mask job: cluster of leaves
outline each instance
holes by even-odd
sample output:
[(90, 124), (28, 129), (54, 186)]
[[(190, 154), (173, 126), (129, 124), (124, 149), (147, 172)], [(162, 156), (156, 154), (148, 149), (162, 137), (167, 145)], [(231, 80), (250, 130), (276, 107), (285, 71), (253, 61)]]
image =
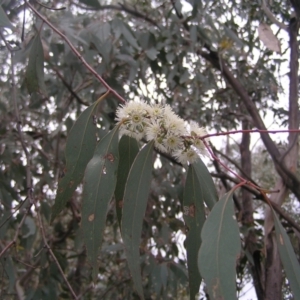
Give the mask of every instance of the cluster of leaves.
[[(78, 159), (73, 163), (67, 162), (69, 170), (66, 175), (67, 180), (61, 180), (58, 189), (58, 194), (53, 210), (53, 218), (60, 212), (65, 203), (66, 195), (72, 194), (82, 178), (77, 178), (85, 169), (82, 210), (82, 230), (87, 251), (87, 256), (93, 268), (93, 277), (95, 281), (98, 273), (97, 262), (109, 204), (115, 191), (115, 202), (128, 265), (136, 289), (140, 297), (144, 299), (143, 285), (141, 274), (139, 257), (140, 253), (139, 249), (144, 217), (151, 184), (151, 176), (153, 164), (153, 157), (154, 141), (151, 141), (139, 151), (137, 141), (133, 138), (124, 135), (119, 142), (119, 125), (107, 134), (97, 145), (93, 155), (88, 163), (85, 148), (86, 142), (83, 137), (96, 135), (91, 129), (92, 119), (90, 112), (98, 105), (98, 101), (81, 115), (70, 132), (67, 143), (67, 149), (74, 148), (69, 152)], [(240, 254), (241, 248), (238, 225), (236, 221), (233, 205), (232, 196), (234, 189), (217, 202), (217, 193), (212, 179), (206, 167), (199, 158), (197, 162), (190, 164), (188, 168), (183, 197), (183, 212), (188, 231), (186, 245), (190, 292), (190, 296), (193, 300), (199, 291), (202, 276), (206, 283), (209, 295), (213, 299), (223, 298), (228, 299), (235, 298), (236, 293), (235, 282), (236, 274), (235, 270), (237, 258)], [(273, 212), (280, 254), (294, 295), (299, 295), (300, 287), (297, 274), (300, 270), (297, 260), (289, 239), (275, 212)], [(81, 128), (90, 128), (83, 133), (82, 140), (78, 140), (78, 127), (79, 123)], [(206, 220), (205, 205), (212, 211)], [(77, 168), (77, 172), (72, 171)]]

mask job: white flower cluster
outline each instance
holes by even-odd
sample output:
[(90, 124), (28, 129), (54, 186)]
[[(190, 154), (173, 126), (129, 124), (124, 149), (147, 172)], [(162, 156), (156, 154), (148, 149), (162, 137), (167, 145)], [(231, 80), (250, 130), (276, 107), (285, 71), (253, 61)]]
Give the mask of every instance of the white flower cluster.
[(145, 137), (147, 141), (154, 140), (154, 145), (159, 151), (170, 154), (183, 164), (192, 163), (197, 159), (199, 153), (205, 155), (206, 150), (202, 140), (198, 138), (207, 134), (205, 128), (200, 128), (198, 124), (194, 121), (187, 123), (176, 115), (172, 110), (170, 106), (154, 105), (151, 106), (144, 102), (135, 102), (131, 101), (125, 105), (118, 108), (116, 114), (118, 123), (120, 126), (121, 135), (127, 135), (139, 140)]

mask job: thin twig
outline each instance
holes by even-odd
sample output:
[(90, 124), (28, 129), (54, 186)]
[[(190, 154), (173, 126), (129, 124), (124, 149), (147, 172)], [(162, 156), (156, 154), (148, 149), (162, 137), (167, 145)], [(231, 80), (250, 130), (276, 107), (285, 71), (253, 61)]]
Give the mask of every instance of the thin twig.
[[(259, 200), (272, 206), (274, 210), (294, 228), (300, 233), (300, 225), (291, 217), (277, 204), (272, 201), (267, 197), (269, 201), (269, 204), (265, 199), (266, 195), (262, 196), (264, 195), (259, 191), (248, 185), (246, 185), (240, 186), (252, 193), (255, 197), (255, 200)], [(220, 178), (222, 177), (234, 183), (235, 184), (240, 184), (239, 180), (225, 173), (218, 173), (220, 174), (211, 173), (212, 177)]]
[(89, 106), (89, 104), (80, 98), (77, 94), (73, 89), (72, 87), (66, 80), (56, 67), (53, 66), (52, 69), (61, 80), (61, 81), (68, 90), (70, 93), (79, 103), (84, 105), (85, 106)]
[(45, 4), (38, 2), (40, 1), (35, 0), (36, 3), (41, 6), (47, 9), (57, 11), (64, 10), (67, 8), (65, 7), (57, 8), (46, 6)]
[(234, 166), (237, 170), (241, 172), (242, 175), (250, 181), (257, 185), (258, 185), (253, 179), (248, 176), (249, 175), (245, 173), (241, 168), (236, 161), (237, 160), (232, 159), (220, 151), (218, 150), (214, 147), (212, 147), (212, 150), (216, 153), (223, 157), (224, 158)]
[(8, 243), (5, 247), (0, 254), (0, 258), (4, 255), (7, 250), (15, 244), (14, 238), (13, 240)]
[(243, 133), (267, 133), (271, 134), (284, 133), (300, 133), (300, 129), (296, 129), (278, 130), (266, 130), (253, 129), (249, 130), (238, 130), (223, 132), (221, 132), (210, 134), (205, 135), (200, 137), (200, 139), (204, 139), (212, 137), (220, 136), (224, 136), (229, 135)]
[(78, 298), (69, 282), (64, 273), (57, 259), (49, 245), (47, 239), (45, 235), (45, 232), (42, 220), (39, 209), (39, 208), (35, 203), (39, 225), (42, 235), (43, 241), (45, 246), (49, 252), (51, 256), (59, 270), (61, 274), (71, 293), (73, 297), (73, 298), (77, 300)]
[(108, 85), (104, 79), (87, 63), (83, 57), (77, 50), (67, 37), (58, 29), (45, 17), (41, 14), (27, 1), (25, 1), (28, 6), (41, 20), (45, 23), (55, 32), (67, 43), (73, 52), (85, 66), (103, 85), (107, 90), (108, 91), (116, 97), (120, 102), (125, 103), (126, 103), (126, 100), (116, 91)]
[(240, 180), (241, 182), (245, 183), (249, 182), (248, 181), (238, 174), (232, 170), (221, 161), (214, 153), (206, 141), (203, 138), (203, 142), (210, 155), (212, 159), (216, 161), (226, 170), (232, 174)]
[(81, 299), (84, 295), (85, 294), (90, 290), (92, 290), (94, 287), (94, 283), (90, 283), (81, 294), (78, 295), (78, 299)]
[(22, 206), (25, 202), (26, 202), (27, 198), (19, 204), (14, 210), (14, 212), (9, 215), (5, 220), (5, 221), (2, 222), (0, 226), (0, 229), (5, 225), (7, 221), (8, 221), (12, 218), (13, 214), (17, 212)]
[(20, 222), (17, 227), (15, 234), (13, 238), (5, 247), (1, 252), (0, 255), (0, 259), (6, 252), (6, 251), (14, 245), (16, 244), (17, 240), (21, 227), (22, 227), (25, 220), (30, 210), (31, 206), (31, 203), (26, 210)]

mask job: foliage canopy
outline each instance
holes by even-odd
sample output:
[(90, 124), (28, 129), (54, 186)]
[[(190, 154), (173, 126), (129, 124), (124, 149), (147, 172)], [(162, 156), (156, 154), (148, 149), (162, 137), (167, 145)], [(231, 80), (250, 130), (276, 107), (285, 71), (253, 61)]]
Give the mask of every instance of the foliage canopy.
[[(111, 1), (83, 0), (63, 1), (3, 1), (0, 6), (1, 83), (0, 100), (1, 163), (0, 176), (0, 294), (3, 299), (201, 299), (232, 299), (242, 297), (246, 286), (253, 285), (257, 299), (300, 299), (299, 251), (296, 246), (300, 230), (297, 214), (300, 197), (300, 181), (298, 171), (299, 96), (298, 39), (300, 8), (296, 1), (274, 1), (270, 2), (177, 0), (163, 1), (128, 1), (122, 4)], [(120, 114), (120, 106), (138, 101), (169, 112), (158, 118), (153, 109), (136, 115), (135, 134), (130, 133), (129, 114)], [(285, 128), (287, 140), (276, 140), (267, 129), (270, 117), (277, 128)], [(259, 147), (252, 147), (251, 135), (256, 131), (260, 137)], [(168, 117), (177, 122), (175, 135)], [(210, 159), (197, 155), (205, 149)], [(207, 128), (208, 135), (199, 126)]]

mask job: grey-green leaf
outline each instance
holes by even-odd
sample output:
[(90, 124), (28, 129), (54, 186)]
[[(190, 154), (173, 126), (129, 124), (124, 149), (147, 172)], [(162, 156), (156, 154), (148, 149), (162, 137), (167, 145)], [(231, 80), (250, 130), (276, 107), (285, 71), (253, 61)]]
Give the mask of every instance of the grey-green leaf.
[(143, 222), (143, 220), (147, 204), (148, 196), (150, 188), (153, 163), (152, 160), (153, 142), (150, 142), (139, 152), (134, 161), (128, 176), (128, 178), (125, 189), (123, 206), (122, 227), (122, 236), (125, 247), (125, 250), (129, 268), (132, 276), (135, 287), (142, 300), (143, 298), (144, 300), (139, 256), (139, 248)]
[(194, 163), (193, 162), (193, 167), (198, 177), (199, 181), (201, 185), (200, 186), (202, 196), (201, 197), (211, 211), (217, 200), (218, 198), (216, 188), (211, 176), (207, 168), (200, 158)]
[(97, 128), (93, 121), (93, 116), (95, 113), (98, 102), (96, 102), (86, 109), (79, 117), (74, 124), (68, 136), (67, 140), (65, 153), (66, 159), (66, 174), (58, 183), (58, 188), (54, 205), (52, 208), (52, 213), (51, 220), (53, 221), (56, 216), (60, 213), (65, 206), (67, 202), (72, 196), (76, 188), (83, 178), (85, 169), (88, 163), (92, 157), (96, 146), (97, 140), (96, 136)]
[(201, 243), (201, 239), (200, 235), (202, 227), (205, 221), (205, 216), (204, 205), (200, 185), (201, 185), (194, 169), (193, 165), (189, 165), (184, 191), (183, 200), (183, 213), (188, 232), (187, 233), (187, 237), (185, 241), (185, 244), (187, 252), (187, 261), (189, 278), (190, 298), (191, 300), (195, 300), (196, 295), (199, 291), (201, 280), (201, 276), (198, 267), (196, 263)]
[(93, 279), (96, 279), (98, 269), (97, 266), (97, 258), (102, 240), (102, 236), (106, 222), (106, 217), (109, 203), (112, 198), (115, 188), (117, 177), (117, 171), (119, 159), (118, 150), (118, 127), (116, 127), (106, 135), (98, 144), (93, 157), (87, 165), (84, 181), (82, 213), (82, 230), (87, 251), (87, 256), (89, 261), (93, 267)]
[(289, 238), (287, 234), (277, 216), (273, 209), (273, 216), (275, 227), (277, 243), (281, 260), (292, 291), (294, 299), (300, 299), (300, 270), (299, 263), (292, 246)]
[(119, 164), (117, 176), (117, 182), (115, 192), (115, 196), (116, 210), (119, 224), (121, 224), (123, 201), (124, 192), (128, 175), (133, 162), (136, 156), (139, 151), (137, 140), (131, 137), (124, 135), (121, 139), (119, 143), (119, 155), (120, 159)]
[(159, 52), (154, 48), (151, 48), (145, 51), (145, 52), (147, 56), (150, 60), (154, 60), (156, 59)]
[(37, 34), (32, 43), (32, 44), (29, 55), (29, 59), (26, 71), (25, 78), (26, 85), (28, 90), (29, 94), (31, 94), (35, 92), (44, 92), (45, 94), (46, 89), (44, 81), (44, 53), (42, 44), (39, 33)]
[(140, 47), (139, 46), (137, 43), (137, 41), (130, 28), (127, 24), (123, 23), (122, 26), (122, 33), (124, 37), (130, 45), (134, 47), (135, 49), (139, 50)]
[(223, 196), (221, 200), (215, 205), (204, 224), (201, 235), (202, 243), (199, 253), (198, 262), (200, 273), (204, 280), (207, 286), (209, 295), (211, 299), (231, 300), (236, 299), (236, 261), (240, 253), (241, 248), (238, 224), (235, 219), (232, 196), (233, 190)]
[(14, 27), (7, 16), (1, 5), (0, 6), (0, 27), (5, 27), (7, 28), (14, 29)]

